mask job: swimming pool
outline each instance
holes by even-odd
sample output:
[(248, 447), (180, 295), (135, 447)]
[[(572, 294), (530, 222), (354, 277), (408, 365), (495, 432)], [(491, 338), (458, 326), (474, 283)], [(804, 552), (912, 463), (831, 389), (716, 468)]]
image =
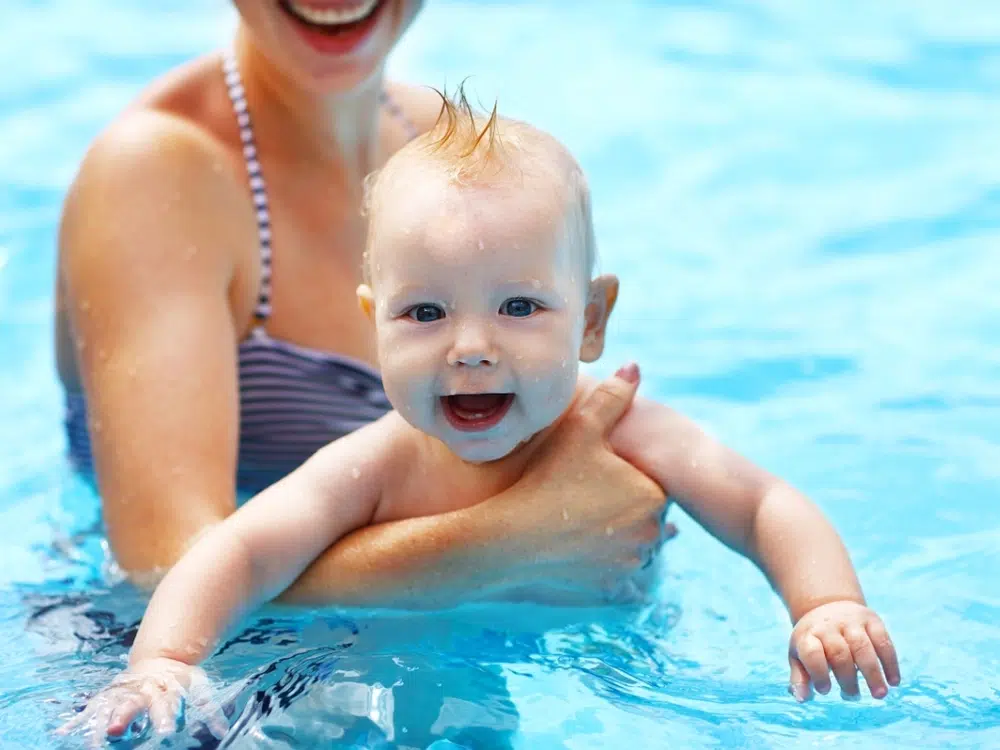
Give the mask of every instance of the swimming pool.
[[(787, 626), (780, 605), (755, 570), (679, 516), (681, 534), (666, 551), (666, 581), (659, 605), (644, 619), (539, 630), (535, 612), (499, 621), (487, 610), (456, 619), (361, 616), (283, 617), (253, 623), (213, 662), (234, 694), (241, 746), (421, 747), (464, 728), (470, 746), (534, 748), (999, 747), (1000, 743), (1000, 145), (1000, 19), (991, 0), (896, 0), (820, 0), (632, 2), (534, 0), (509, 3), (432, 0), (391, 65), (399, 76), (439, 86), (469, 76), (481, 98), (553, 131), (577, 153), (591, 177), (603, 268), (620, 274), (623, 290), (600, 375), (629, 357), (642, 361), (648, 392), (692, 414), (731, 444), (810, 493), (829, 514), (847, 541), (870, 600), (887, 620), (901, 654), (904, 683), (884, 704), (824, 698), (799, 707), (785, 694)], [(117, 0), (49, 0), (0, 9), (0, 481), (0, 747), (61, 747), (48, 733), (82, 693), (102, 685), (117, 668), (143, 601), (115, 580), (93, 527), (97, 500), (66, 464), (50, 340), (54, 235), (61, 195), (89, 139), (152, 75), (225, 39), (232, 13), (222, 5), (183, 0), (141, 5)]]

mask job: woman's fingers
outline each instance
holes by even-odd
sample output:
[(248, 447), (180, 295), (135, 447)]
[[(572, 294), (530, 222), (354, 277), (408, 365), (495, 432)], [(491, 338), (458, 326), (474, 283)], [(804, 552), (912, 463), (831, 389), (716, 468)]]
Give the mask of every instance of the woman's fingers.
[(577, 408), (577, 413), (583, 418), (593, 420), (606, 436), (630, 407), (636, 394), (640, 377), (637, 364), (631, 363), (623, 367), (613, 376), (604, 380), (589, 394), (585, 396)]

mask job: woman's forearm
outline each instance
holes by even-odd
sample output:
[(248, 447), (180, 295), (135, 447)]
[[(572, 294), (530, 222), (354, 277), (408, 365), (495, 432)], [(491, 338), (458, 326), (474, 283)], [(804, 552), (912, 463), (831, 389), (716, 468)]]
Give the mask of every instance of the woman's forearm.
[(830, 601), (849, 600), (864, 603), (863, 593), (847, 551), (837, 533), (818, 508), (794, 488), (784, 483), (780, 483), (768, 491), (757, 511), (748, 541), (747, 555), (761, 568), (785, 603), (793, 622), (812, 609)]
[(501, 563), (502, 546), (497, 537), (495, 525), (484, 505), (463, 510), (364, 527), (346, 536), (325, 551), (278, 599), (280, 603), (303, 606), (377, 607), (411, 609), (447, 608), (464, 602), (496, 597), (512, 574), (510, 559)]

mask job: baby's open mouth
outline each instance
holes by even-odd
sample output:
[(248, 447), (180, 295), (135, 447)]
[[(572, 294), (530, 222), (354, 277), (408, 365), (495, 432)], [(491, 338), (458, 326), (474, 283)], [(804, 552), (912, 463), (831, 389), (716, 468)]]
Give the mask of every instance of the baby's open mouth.
[(441, 402), (444, 413), (449, 423), (456, 429), (469, 432), (488, 430), (498, 424), (506, 414), (514, 400), (514, 393), (482, 393), (480, 394), (461, 394), (442, 397)]

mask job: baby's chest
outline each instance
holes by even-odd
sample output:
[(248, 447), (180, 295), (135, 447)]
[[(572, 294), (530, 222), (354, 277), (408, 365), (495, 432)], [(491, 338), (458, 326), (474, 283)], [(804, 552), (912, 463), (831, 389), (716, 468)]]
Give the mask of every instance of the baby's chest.
[(508, 489), (516, 479), (507, 472), (494, 470), (489, 467), (472, 467), (463, 465), (447, 467), (439, 466), (415, 465), (384, 490), (374, 521), (377, 523), (446, 513), (471, 507)]

